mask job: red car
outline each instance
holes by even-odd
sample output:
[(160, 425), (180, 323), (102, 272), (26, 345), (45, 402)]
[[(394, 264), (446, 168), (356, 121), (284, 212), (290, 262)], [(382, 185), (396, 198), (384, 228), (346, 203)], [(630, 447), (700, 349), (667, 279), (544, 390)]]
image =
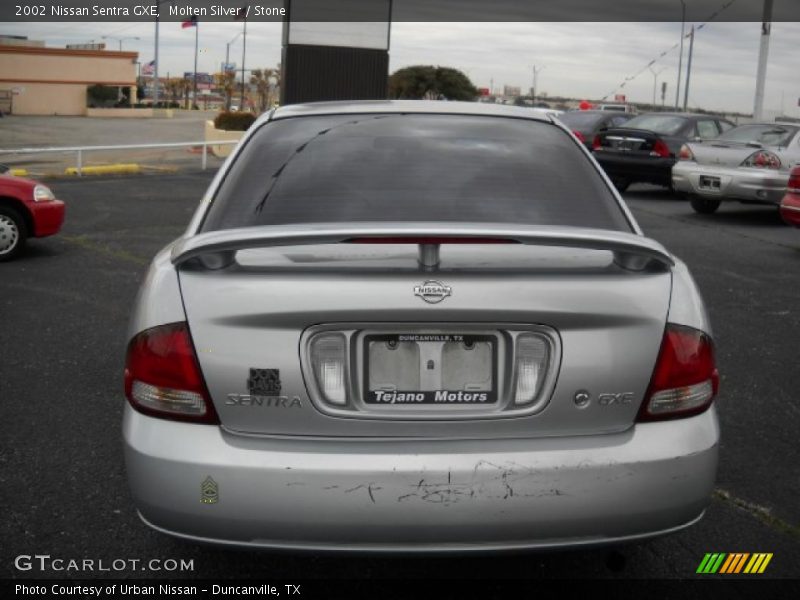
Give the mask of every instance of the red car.
[(790, 175), (786, 193), (783, 198), (780, 207), (780, 213), (784, 221), (788, 224), (796, 227), (800, 227), (800, 166), (793, 169)]
[(11, 260), (23, 250), (28, 237), (43, 237), (55, 234), (60, 230), (64, 219), (65, 207), (63, 202), (56, 199), (52, 191), (46, 186), (34, 180), (2, 174), (0, 178), (0, 261)]

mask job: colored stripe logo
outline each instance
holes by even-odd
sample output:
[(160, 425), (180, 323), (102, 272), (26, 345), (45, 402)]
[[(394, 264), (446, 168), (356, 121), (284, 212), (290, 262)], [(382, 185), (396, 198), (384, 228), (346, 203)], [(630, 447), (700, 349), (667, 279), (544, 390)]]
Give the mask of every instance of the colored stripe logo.
[(699, 574), (762, 574), (773, 557), (773, 553), (706, 553), (696, 571)]

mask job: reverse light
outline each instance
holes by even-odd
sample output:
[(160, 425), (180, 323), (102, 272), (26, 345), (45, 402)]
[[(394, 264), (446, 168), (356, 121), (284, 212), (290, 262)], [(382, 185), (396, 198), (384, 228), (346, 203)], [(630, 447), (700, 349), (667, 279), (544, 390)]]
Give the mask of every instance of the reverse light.
[(695, 161), (695, 157), (693, 153), (688, 145), (685, 144), (681, 146), (678, 155), (678, 159), (682, 161)]
[(125, 393), (133, 408), (145, 414), (168, 419), (209, 423), (219, 423), (218, 418), (211, 402), (196, 356), (187, 324), (181, 322), (155, 327), (141, 332), (132, 339), (128, 347), (125, 372)]
[(781, 162), (779, 157), (773, 153), (765, 150), (760, 150), (749, 156), (740, 166), (749, 167), (771, 169), (781, 169)]
[(341, 406), (346, 403), (346, 372), (347, 368), (346, 351), (347, 345), (343, 334), (318, 334), (310, 341), (310, 354), (312, 367), (317, 387), (324, 400), (332, 404)]
[(33, 192), (33, 199), (37, 202), (41, 202), (52, 201), (56, 199), (52, 191), (46, 186), (39, 184), (34, 187)]
[(658, 358), (645, 399), (639, 411), (637, 421), (653, 421), (680, 418), (698, 414), (705, 411), (711, 404), (718, 391), (719, 379), (714, 357), (712, 340), (704, 333), (690, 327), (668, 324), (662, 342)]
[(666, 143), (661, 139), (656, 140), (650, 153), (651, 156), (657, 156), (663, 158), (669, 158), (671, 154), (669, 148)]
[(516, 344), (514, 372), (516, 381), (514, 403), (518, 405), (525, 405), (531, 403), (538, 398), (547, 372), (549, 361), (549, 345), (543, 337), (537, 335), (523, 333), (517, 337)]

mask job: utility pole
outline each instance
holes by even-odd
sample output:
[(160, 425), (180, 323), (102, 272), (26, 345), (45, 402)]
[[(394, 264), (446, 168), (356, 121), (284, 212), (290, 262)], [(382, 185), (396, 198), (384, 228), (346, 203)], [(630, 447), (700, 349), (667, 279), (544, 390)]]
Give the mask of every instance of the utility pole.
[(681, 31), (680, 44), (680, 49), (678, 70), (676, 87), (675, 110), (679, 110), (679, 104), (682, 68), (683, 48), (685, 33), (685, 20), (686, 6), (684, 0), (680, 0), (682, 7)]
[(687, 64), (686, 80), (684, 92), (684, 96), (683, 111), (686, 112), (687, 108), (689, 92), (689, 88), (693, 51), (694, 36), (695, 30), (693, 25), (690, 32), (690, 43)]
[(244, 18), (243, 33), (242, 67), (241, 71), (242, 73), (241, 93), (240, 106), (240, 110), (244, 110), (245, 106), (245, 68), (246, 46), (246, 33), (247, 17)]
[(159, 24), (160, 4), (160, 0), (156, 0), (155, 34), (154, 61), (155, 59), (153, 85), (154, 85), (153, 98), (153, 106), (157, 107), (159, 100)]
[(762, 31), (759, 52), (753, 115), (754, 120), (759, 121), (763, 120), (764, 91), (771, 30), (772, 8), (773, 0), (764, 0), (762, 23)]
[(198, 105), (197, 100), (197, 73), (198, 51), (199, 29), (199, 21), (195, 21), (195, 35), (196, 33), (195, 42), (194, 67), (193, 78), (193, 91), (192, 108), (196, 105)]

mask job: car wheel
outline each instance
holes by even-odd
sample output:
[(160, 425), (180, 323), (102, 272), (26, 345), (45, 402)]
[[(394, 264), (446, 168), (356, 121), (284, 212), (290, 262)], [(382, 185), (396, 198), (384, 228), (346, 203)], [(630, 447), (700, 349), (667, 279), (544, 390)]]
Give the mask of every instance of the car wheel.
[(690, 203), (694, 211), (701, 214), (712, 214), (718, 209), (721, 203), (719, 199), (699, 197), (701, 196), (692, 195), (690, 198)]
[(24, 247), (27, 236), (27, 232), (24, 219), (17, 211), (10, 207), (0, 206), (0, 261), (4, 261), (12, 259), (20, 253)]
[(612, 178), (612, 182), (616, 189), (621, 193), (625, 192), (630, 185), (630, 181), (626, 179), (622, 178)]

